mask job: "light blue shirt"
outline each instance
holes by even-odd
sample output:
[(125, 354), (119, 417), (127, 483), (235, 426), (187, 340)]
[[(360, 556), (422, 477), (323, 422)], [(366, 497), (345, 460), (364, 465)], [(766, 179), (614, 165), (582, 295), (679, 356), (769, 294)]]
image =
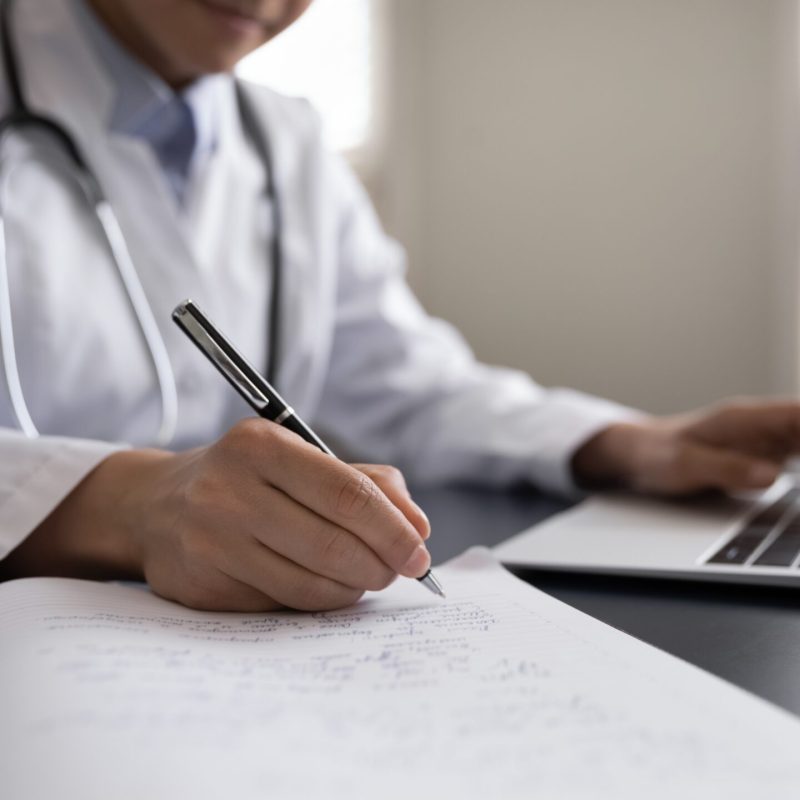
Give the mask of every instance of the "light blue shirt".
[(105, 69), (114, 87), (115, 97), (108, 123), (110, 131), (144, 140), (151, 146), (162, 168), (165, 177), (179, 204), (183, 204), (193, 167), (204, 157), (213, 153), (219, 137), (221, 112), (225, 105), (220, 102), (220, 92), (228, 89), (229, 75), (212, 75), (201, 78), (179, 93), (175, 92), (158, 76), (138, 60), (118, 42), (84, 0), (73, 0), (76, 16), (90, 46)]

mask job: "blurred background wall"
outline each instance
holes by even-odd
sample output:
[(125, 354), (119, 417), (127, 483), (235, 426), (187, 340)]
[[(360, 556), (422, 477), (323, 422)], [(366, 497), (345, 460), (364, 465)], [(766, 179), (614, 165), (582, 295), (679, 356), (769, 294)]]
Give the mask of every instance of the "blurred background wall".
[(658, 412), (677, 411), (727, 395), (797, 391), (800, 368), (798, 309), (798, 21), (796, 0), (371, 0), (373, 129), (370, 144), (354, 154), (386, 225), (409, 249), (411, 282), (428, 310), (457, 324), (482, 359), (525, 369), (546, 384), (573, 386)]

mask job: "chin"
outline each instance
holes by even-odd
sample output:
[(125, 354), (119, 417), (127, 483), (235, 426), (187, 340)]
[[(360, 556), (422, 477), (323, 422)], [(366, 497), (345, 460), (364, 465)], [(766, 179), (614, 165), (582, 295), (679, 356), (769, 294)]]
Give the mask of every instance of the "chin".
[(205, 53), (202, 59), (193, 59), (193, 72), (200, 75), (218, 73), (232, 72), (241, 57), (233, 57), (225, 55), (214, 56)]
[(183, 60), (185, 64), (190, 64), (195, 74), (207, 74), (223, 72), (231, 72), (239, 61), (253, 49), (253, 47), (229, 46), (209, 46), (202, 48), (198, 48), (187, 54)]

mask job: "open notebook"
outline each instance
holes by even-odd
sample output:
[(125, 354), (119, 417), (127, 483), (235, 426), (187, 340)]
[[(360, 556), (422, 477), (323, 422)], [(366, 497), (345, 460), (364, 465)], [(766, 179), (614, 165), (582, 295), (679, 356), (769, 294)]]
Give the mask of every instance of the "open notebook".
[(501, 568), (485, 550), (472, 550), (439, 570), (449, 598), (441, 602), (405, 579), (352, 608), (332, 613), (221, 614), (189, 611), (134, 587), (55, 579), (31, 579), (0, 585), (0, 771), (3, 797), (14, 798), (324, 798), (677, 798), (797, 798), (800, 785), (800, 721), (783, 711), (585, 615), (524, 584)]

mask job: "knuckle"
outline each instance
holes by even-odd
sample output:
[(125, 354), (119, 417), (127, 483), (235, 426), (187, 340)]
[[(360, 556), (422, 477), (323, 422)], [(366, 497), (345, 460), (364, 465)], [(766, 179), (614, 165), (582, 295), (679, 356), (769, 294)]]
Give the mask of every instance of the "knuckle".
[(405, 564), (411, 557), (415, 549), (420, 545), (421, 541), (418, 535), (407, 530), (403, 527), (398, 527), (391, 535), (388, 543), (390, 549), (394, 556), (393, 561), (401, 566)]
[(399, 481), (404, 483), (405, 481), (402, 471), (398, 468), (394, 466), (390, 465), (385, 465), (383, 468), (389, 476)]
[(265, 474), (272, 476), (279, 476), (287, 472), (291, 473), (303, 464), (302, 460), (306, 455), (305, 451), (311, 446), (291, 431), (275, 423), (262, 420), (265, 424), (255, 451), (255, 456), (259, 461)]
[(402, 486), (405, 486), (405, 480), (402, 472), (396, 467), (389, 465), (378, 465), (376, 468), (376, 472), (387, 482)]
[(226, 444), (235, 449), (246, 446), (254, 440), (259, 438), (263, 435), (265, 427), (263, 420), (256, 418), (247, 418), (239, 421), (230, 429), (223, 439)]
[(218, 443), (223, 452), (235, 456), (243, 454), (262, 452), (265, 448), (276, 449), (285, 439), (284, 434), (288, 433), (279, 426), (258, 417), (242, 419), (232, 427)]
[(379, 491), (375, 483), (366, 475), (359, 473), (350, 475), (335, 488), (334, 505), (335, 511), (343, 517), (349, 519), (355, 519), (365, 516), (374, 505), (378, 497)]
[(380, 488), (389, 487), (407, 493), (407, 485), (403, 473), (397, 468), (391, 465), (377, 464), (372, 464), (368, 465), (355, 465), (357, 469), (371, 478)]
[(298, 443), (303, 442), (297, 436), (274, 423), (257, 417), (238, 421), (218, 443), (219, 450), (224, 464), (243, 463), (257, 466), (258, 473), (266, 476), (279, 474), (286, 469), (288, 462)]

